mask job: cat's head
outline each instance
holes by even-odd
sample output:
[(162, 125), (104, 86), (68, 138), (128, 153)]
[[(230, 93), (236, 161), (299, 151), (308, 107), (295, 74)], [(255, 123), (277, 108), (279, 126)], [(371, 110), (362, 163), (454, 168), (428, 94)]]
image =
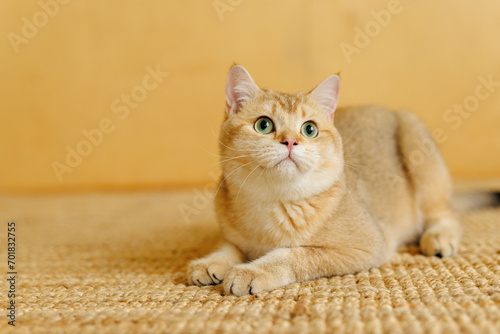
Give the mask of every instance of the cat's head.
[(286, 94), (258, 87), (244, 67), (236, 65), (232, 67), (229, 73), (226, 86), (226, 117), (221, 127), (220, 140), (221, 158), (223, 169), (223, 176), (232, 188), (268, 193), (272, 191), (284, 194), (296, 192), (304, 195), (321, 191), (335, 182), (343, 168), (343, 159), (341, 139), (333, 124), (333, 120), (339, 94), (340, 83), (338, 75), (331, 75), (309, 93)]

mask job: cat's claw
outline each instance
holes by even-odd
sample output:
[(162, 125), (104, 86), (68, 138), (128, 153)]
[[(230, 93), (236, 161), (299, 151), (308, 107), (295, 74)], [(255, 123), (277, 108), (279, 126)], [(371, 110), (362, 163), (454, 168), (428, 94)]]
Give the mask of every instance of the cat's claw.
[(203, 286), (208, 285), (215, 285), (220, 284), (223, 280), (226, 273), (230, 267), (227, 263), (221, 262), (210, 262), (205, 259), (200, 259), (194, 261), (190, 263), (188, 270), (188, 283), (191, 285)]
[(233, 267), (227, 274), (223, 282), (223, 286), (225, 294), (233, 294), (239, 297), (247, 294), (253, 295), (263, 291), (271, 290), (280, 286), (280, 284), (277, 284), (273, 278), (272, 274), (258, 268), (251, 264), (242, 264)]
[[(211, 276), (213, 280), (215, 283), (216, 284), (220, 284), (222, 281), (222, 279), (220, 279), (213, 273), (209, 276)], [(210, 274), (210, 270), (209, 273)]]

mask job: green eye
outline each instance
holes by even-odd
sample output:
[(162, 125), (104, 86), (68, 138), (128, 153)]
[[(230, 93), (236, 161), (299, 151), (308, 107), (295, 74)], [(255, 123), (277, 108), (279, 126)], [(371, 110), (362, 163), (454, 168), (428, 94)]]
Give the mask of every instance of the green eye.
[(307, 122), (302, 125), (301, 132), (305, 137), (309, 138), (313, 138), (317, 136), (318, 134), (318, 130), (316, 126), (313, 122)]
[(259, 133), (264, 134), (268, 134), (274, 131), (274, 125), (272, 121), (272, 120), (267, 117), (261, 117), (256, 121), (254, 125), (254, 129)]

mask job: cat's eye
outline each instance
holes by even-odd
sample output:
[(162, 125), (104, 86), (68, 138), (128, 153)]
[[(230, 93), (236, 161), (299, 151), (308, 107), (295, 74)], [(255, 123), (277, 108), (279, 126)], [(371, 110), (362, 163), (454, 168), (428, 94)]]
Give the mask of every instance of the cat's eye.
[(313, 138), (317, 136), (319, 131), (318, 130), (316, 125), (312, 122), (307, 122), (302, 125), (301, 132), (305, 137), (309, 138)]
[(274, 125), (272, 121), (272, 120), (267, 117), (261, 117), (256, 121), (254, 125), (254, 129), (259, 133), (264, 134), (268, 134), (274, 131)]

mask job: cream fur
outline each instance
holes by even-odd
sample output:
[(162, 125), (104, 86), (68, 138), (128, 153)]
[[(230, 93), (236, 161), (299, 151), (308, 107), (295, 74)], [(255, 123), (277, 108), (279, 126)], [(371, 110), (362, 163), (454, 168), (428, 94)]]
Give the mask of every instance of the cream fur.
[[(228, 106), (228, 113), (221, 127), (220, 135), (223, 176), (215, 201), (217, 214), (225, 241), (217, 251), (190, 264), (188, 276), (190, 284), (203, 285), (223, 283), (224, 291), (238, 296), (269, 290), (289, 284), (325, 276), (350, 274), (376, 267), (389, 260), (399, 246), (419, 239), (422, 252), (427, 255), (452, 256), (457, 250), (461, 235), (461, 225), (450, 208), (451, 183), (448, 171), (439, 152), (422, 122), (412, 113), (404, 111), (393, 112), (374, 106), (341, 109), (335, 111), (333, 124), (329, 115), (337, 104), (338, 88), (329, 95), (324, 87), (334, 87), (331, 76), (309, 94), (286, 94), (264, 89), (252, 92), (252, 98), (239, 105), (242, 84), (248, 87), (256, 86), (247, 71), (236, 65), (230, 72), (226, 92), (233, 104)], [(265, 115), (274, 122), (275, 131), (265, 135), (254, 130), (255, 120)], [(307, 138), (299, 132), (305, 121), (313, 121), (320, 130), (317, 138)], [(285, 138), (295, 138), (299, 143), (292, 148), (291, 158), (286, 146), (280, 143)], [(334, 106), (329, 110), (325, 103)]]

